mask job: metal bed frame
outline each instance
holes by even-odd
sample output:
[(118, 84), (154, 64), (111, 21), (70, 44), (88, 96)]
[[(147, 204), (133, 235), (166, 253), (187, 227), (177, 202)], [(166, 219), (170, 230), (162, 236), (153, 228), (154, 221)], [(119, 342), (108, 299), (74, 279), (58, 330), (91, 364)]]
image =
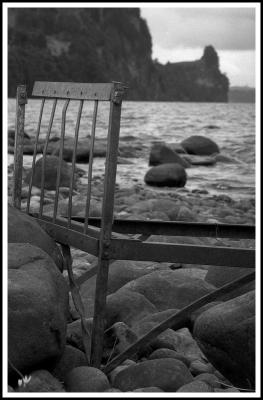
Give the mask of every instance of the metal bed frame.
[[(26, 212), (36, 219), (41, 226), (61, 245), (66, 265), (69, 272), (70, 288), (75, 305), (80, 314), (82, 324), (84, 345), (86, 353), (91, 352), (90, 364), (108, 372), (156, 336), (169, 327), (181, 327), (189, 313), (238, 287), (255, 279), (255, 249), (239, 248), (146, 242), (150, 235), (223, 237), (255, 239), (255, 227), (250, 225), (147, 221), (114, 219), (114, 199), (122, 102), (126, 87), (121, 83), (91, 83), (35, 82), (32, 94), (33, 97), (41, 98), (41, 103), (32, 164), (32, 173), (29, 185)], [(106, 367), (101, 366), (107, 291), (108, 271), (111, 260), (128, 260), (169, 262), (251, 268), (252, 272), (199, 299), (157, 326), (109, 363)], [(79, 130), (84, 101), (94, 101), (90, 144), (89, 165), (85, 217), (75, 217), (72, 213), (74, 178)], [(92, 169), (98, 105), (101, 101), (110, 103), (102, 210), (102, 218), (90, 218), (90, 205), (92, 185)], [(61, 134), (53, 217), (43, 215), (45, 170), (45, 162), (57, 101), (63, 99), (64, 103), (61, 120)], [(68, 206), (68, 218), (58, 216), (59, 191), (65, 134), (67, 108), (71, 100), (79, 100), (79, 108), (77, 113)], [(15, 137), (13, 205), (21, 210), (22, 173), (23, 159), (23, 143), (25, 119), (25, 106), (27, 102), (26, 86), (20, 85), (17, 89), (16, 112), (16, 133)], [(39, 213), (31, 213), (30, 202), (37, 150), (44, 107), (47, 100), (52, 100), (52, 108), (43, 151), (40, 204)], [(85, 315), (77, 285), (97, 274), (92, 334), (91, 342), (84, 322)], [(74, 280), (71, 265), (70, 245), (98, 257), (91, 269), (78, 279)], [(136, 235), (132, 237), (127, 234)]]

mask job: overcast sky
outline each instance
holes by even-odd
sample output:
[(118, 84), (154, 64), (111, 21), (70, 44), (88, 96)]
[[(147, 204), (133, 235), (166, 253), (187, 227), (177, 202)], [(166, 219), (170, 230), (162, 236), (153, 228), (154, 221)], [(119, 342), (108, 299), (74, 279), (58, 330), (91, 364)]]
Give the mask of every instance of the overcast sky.
[(255, 86), (255, 8), (214, 8), (182, 8), (167, 6), (170, 8), (165, 8), (161, 5), (154, 8), (141, 8), (141, 16), (146, 19), (149, 28), (151, 33), (153, 45), (153, 58), (158, 59), (160, 63), (194, 60), (201, 58), (205, 45), (213, 45), (218, 53), (220, 60), (220, 70), (228, 76), (231, 86), (239, 85), (244, 86)]

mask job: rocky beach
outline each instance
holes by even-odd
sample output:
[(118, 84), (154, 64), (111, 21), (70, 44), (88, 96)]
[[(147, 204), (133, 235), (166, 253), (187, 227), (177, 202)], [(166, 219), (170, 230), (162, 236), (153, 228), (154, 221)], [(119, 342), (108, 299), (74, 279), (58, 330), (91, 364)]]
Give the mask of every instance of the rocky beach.
[[(148, 345), (108, 373), (102, 372), (109, 362), (157, 324), (198, 298), (247, 273), (251, 269), (176, 263), (143, 262), (124, 260), (112, 260), (109, 273), (106, 321), (102, 370), (90, 367), (87, 362), (82, 336), (82, 323), (68, 289), (68, 273), (64, 269), (59, 247), (31, 218), (9, 206), (9, 355), (11, 362), (9, 366), (10, 391), (25, 392), (217, 392), (223, 393), (253, 391), (255, 386), (254, 284), (250, 283), (215, 302), (211, 303), (188, 318), (180, 329), (168, 329), (158, 336)], [(255, 225), (255, 200), (252, 195), (238, 199), (226, 194), (213, 194), (203, 188), (188, 189), (189, 171), (200, 166), (208, 169), (219, 163), (233, 161), (221, 153), (217, 143), (203, 135), (193, 135), (180, 142), (171, 144), (161, 141), (151, 144), (146, 161), (147, 167), (143, 172), (144, 180), (129, 177), (128, 171), (133, 168), (142, 149), (133, 147), (129, 138), (120, 142), (115, 195), (114, 219), (125, 219), (200, 222)], [(87, 169), (89, 154), (89, 139), (84, 139), (79, 148), (72, 205), (72, 216), (84, 217), (87, 185)], [(99, 139), (95, 152), (90, 217), (101, 217), (104, 178), (105, 142)], [(171, 243), (255, 248), (255, 241), (251, 239), (238, 239), (179, 236), (152, 236), (147, 241)], [(53, 140), (49, 144), (46, 162), (44, 215), (53, 215), (59, 140)], [(58, 215), (67, 217), (72, 151), (72, 139), (65, 142), (58, 208)], [(79, 288), (85, 312), (85, 330), (91, 334), (96, 276), (80, 284)], [(74, 276), (78, 281), (92, 267), (95, 257), (72, 247), (73, 269)], [(25, 166), (23, 170), (22, 211), (25, 210), (31, 169), (33, 143), (29, 135), (25, 139)], [(41, 154), (43, 147), (40, 140), (38, 157), (31, 195), (30, 212), (38, 212), (40, 203)], [(12, 192), (13, 163), (9, 161), (9, 197)], [(9, 136), (9, 156), (11, 161), (13, 149), (11, 130)]]

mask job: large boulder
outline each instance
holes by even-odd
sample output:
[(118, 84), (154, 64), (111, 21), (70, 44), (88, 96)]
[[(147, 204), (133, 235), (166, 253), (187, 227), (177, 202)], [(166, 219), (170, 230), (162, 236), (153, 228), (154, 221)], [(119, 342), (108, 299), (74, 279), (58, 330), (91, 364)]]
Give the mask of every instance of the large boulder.
[[(107, 290), (107, 294), (110, 295), (118, 290), (127, 283), (132, 280), (136, 279), (141, 276), (148, 274), (156, 270), (167, 268), (169, 264), (162, 263), (142, 262), (135, 261), (129, 260), (117, 260), (110, 264), (109, 269)], [(86, 315), (92, 316), (94, 305), (96, 282), (96, 275), (81, 284), (80, 288), (80, 292), (84, 306), (86, 311)], [(72, 303), (72, 308), (74, 311), (74, 307)]]
[(154, 186), (181, 187), (185, 186), (187, 176), (184, 167), (177, 163), (166, 163), (168, 164), (163, 164), (153, 167), (149, 170), (147, 172), (144, 178), (145, 182), (149, 185)]
[[(57, 174), (59, 163), (59, 158), (55, 156), (50, 156), (46, 156), (45, 165), (44, 184), (44, 188), (48, 190), (55, 190), (57, 182)], [(61, 167), (60, 183), (59, 186), (64, 187), (70, 187), (71, 181), (71, 167), (66, 162), (62, 160)], [(43, 157), (39, 159), (35, 164), (35, 168), (33, 178), (33, 185), (40, 188), (41, 186), (42, 169), (43, 161)], [(30, 170), (25, 178), (25, 182), (29, 184), (32, 174), (32, 170)]]
[[(46, 252), (55, 262), (58, 267), (62, 272), (63, 268), (63, 258), (61, 253), (58, 247), (53, 239), (47, 234), (45, 230), (41, 228), (39, 224), (33, 218), (8, 204), (8, 243), (29, 243), (40, 248)], [(12, 257), (16, 257), (13, 254)]]
[(198, 344), (210, 362), (230, 381), (235, 385), (239, 387), (253, 389), (255, 385), (255, 292), (251, 291), (247, 293), (218, 305), (209, 309), (200, 315), (195, 322), (193, 334)]
[[(251, 268), (228, 267), (214, 266), (210, 266), (206, 275), (205, 280), (211, 284), (218, 288), (228, 283), (252, 272)], [(221, 297), (221, 299), (228, 300), (234, 297), (239, 296), (247, 292), (255, 289), (255, 283), (256, 282), (252, 281), (240, 287)]]
[(189, 167), (190, 165), (187, 161), (182, 158), (173, 150), (164, 144), (159, 144), (155, 143), (152, 147), (150, 151), (149, 164), (151, 166), (155, 166), (160, 164), (171, 163), (177, 163), (184, 167), (185, 168)]
[(157, 359), (145, 361), (121, 370), (116, 376), (113, 382), (113, 386), (123, 391), (129, 391), (145, 387), (157, 387), (167, 392), (173, 392), (177, 390), (186, 383), (193, 381), (193, 378), (191, 374), (184, 363), (179, 360), (170, 358), (164, 358), (162, 359)]
[(181, 142), (181, 146), (184, 148), (187, 153), (195, 155), (211, 155), (215, 153), (219, 153), (220, 151), (218, 146), (215, 142), (210, 139), (203, 136), (195, 135), (189, 137)]
[(126, 284), (122, 289), (131, 292), (136, 292), (146, 297), (147, 300), (153, 304), (160, 311), (173, 308), (180, 309), (186, 306), (192, 302), (216, 289), (214, 286), (197, 277), (188, 275), (181, 274), (180, 270), (170, 270), (158, 271), (150, 273)]
[(130, 290), (125, 288), (125, 286), (114, 293), (107, 296), (106, 313), (107, 322), (107, 326), (111, 326), (116, 322), (121, 321), (125, 323), (130, 326), (137, 321), (150, 314), (157, 312), (156, 307), (143, 295), (135, 291)]
[[(68, 287), (65, 280), (62, 275), (58, 270), (53, 260), (41, 249), (26, 243), (10, 243), (8, 249), (9, 253), (8, 290), (8, 355), (10, 360), (15, 367), (22, 372), (27, 372), (32, 370), (36, 366), (44, 365), (48, 362), (53, 362), (61, 356), (64, 350), (66, 341), (66, 328), (68, 313)], [(10, 372), (14, 372), (10, 365)]]

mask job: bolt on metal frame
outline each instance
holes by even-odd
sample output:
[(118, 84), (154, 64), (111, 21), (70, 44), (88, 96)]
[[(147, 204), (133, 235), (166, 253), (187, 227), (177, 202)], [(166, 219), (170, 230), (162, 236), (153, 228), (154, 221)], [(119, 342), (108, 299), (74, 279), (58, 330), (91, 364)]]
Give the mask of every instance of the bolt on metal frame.
[[(150, 221), (145, 221), (113, 219), (115, 185), (122, 100), (126, 89), (122, 83), (97, 84), (75, 83), (35, 82), (32, 95), (42, 98), (32, 165), (32, 171), (27, 202), (26, 212), (30, 214), (30, 200), (37, 149), (42, 117), (46, 99), (54, 99), (43, 152), (40, 205), (39, 214), (33, 216), (61, 246), (67, 256), (69, 245), (99, 257), (92, 268), (74, 281), (69, 268), (69, 275), (72, 293), (76, 291), (77, 285), (97, 274), (91, 346), (91, 365), (100, 368), (103, 349), (103, 340), (109, 264), (114, 260), (127, 260), (169, 262), (252, 268), (251, 273), (198, 300), (187, 308), (163, 322), (146, 335), (141, 338), (121, 355), (113, 359), (106, 368), (108, 372), (146, 343), (166, 329), (185, 319), (189, 312), (197, 309), (223, 294), (231, 291), (235, 288), (255, 279), (255, 249), (210, 246), (152, 242), (147, 242), (147, 238), (152, 235), (240, 238), (255, 239), (255, 227), (251, 225)], [(84, 101), (95, 101), (92, 122), (85, 218), (72, 215), (72, 198), (79, 128)], [(102, 212), (102, 218), (91, 218), (89, 214), (91, 194), (91, 184), (94, 146), (98, 105), (98, 101), (109, 101), (110, 105)], [(53, 217), (43, 215), (45, 162), (48, 143), (58, 99), (65, 99), (62, 115), (60, 148), (56, 190)], [(57, 216), (58, 202), (67, 110), (70, 100), (80, 100), (76, 123), (67, 219)], [(16, 131), (14, 161), (14, 178), (13, 203), (15, 207), (21, 208), (24, 122), (25, 118), (26, 91), (24, 86), (17, 87)], [(77, 292), (76, 303), (83, 323), (84, 308)], [(133, 239), (126, 234), (134, 234)]]

